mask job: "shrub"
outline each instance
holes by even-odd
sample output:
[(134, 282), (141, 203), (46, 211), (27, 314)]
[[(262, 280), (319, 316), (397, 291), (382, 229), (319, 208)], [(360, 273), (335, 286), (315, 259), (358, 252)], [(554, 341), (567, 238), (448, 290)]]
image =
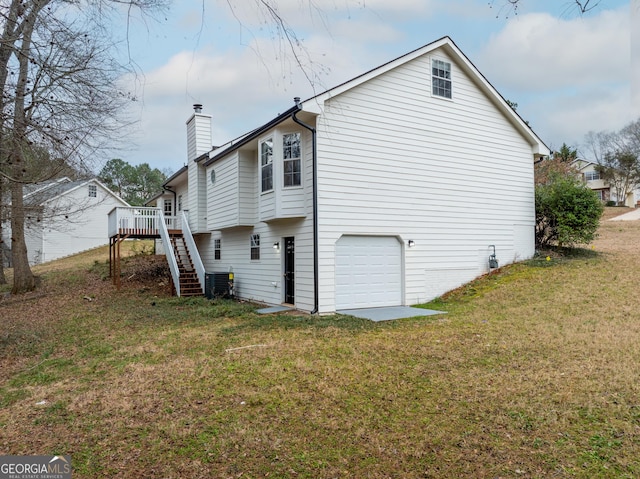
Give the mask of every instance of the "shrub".
[(603, 210), (603, 206), (597, 194), (577, 179), (571, 176), (555, 175), (547, 183), (536, 186), (535, 192), (536, 212), (536, 244), (541, 247), (558, 246), (570, 246), (581, 243), (588, 243), (596, 237), (596, 233)]
[(608, 207), (612, 207), (616, 206), (616, 202), (612, 200), (610, 200), (606, 202), (606, 206)]

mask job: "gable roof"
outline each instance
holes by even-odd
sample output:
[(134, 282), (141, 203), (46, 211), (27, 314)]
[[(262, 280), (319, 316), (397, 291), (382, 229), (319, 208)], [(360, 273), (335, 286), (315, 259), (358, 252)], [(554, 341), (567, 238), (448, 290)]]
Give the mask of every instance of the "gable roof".
[(320, 114), (325, 101), (415, 59), (438, 49), (442, 49), (454, 59), (463, 72), (472, 78), (483, 93), (489, 97), (497, 108), (505, 115), (532, 147), (532, 153), (539, 157), (550, 155), (550, 150), (532, 129), (506, 101), (502, 96), (457, 46), (450, 37), (445, 36), (437, 40), (390, 61), (326, 91), (305, 100), (261, 126), (234, 140), (196, 159), (196, 163), (205, 160), (204, 166), (207, 166), (258, 137), (278, 124), (291, 117), (294, 112), (301, 110), (316, 114)]
[(533, 153), (542, 156), (550, 155), (550, 150), (532, 129), (506, 101), (497, 90), (475, 66), (450, 37), (446, 36), (401, 56), (322, 93), (302, 102), (303, 110), (319, 113), (319, 107), (327, 100), (413, 60), (436, 50), (441, 49), (454, 59), (463, 72), (473, 79), (482, 92), (490, 98), (496, 106), (511, 122), (516, 128), (527, 140), (532, 147)]
[(109, 194), (125, 205), (129, 206), (127, 202), (122, 199), (103, 184), (95, 178), (73, 181), (66, 177), (54, 180), (25, 186), (24, 202), (26, 206), (42, 206), (46, 203), (91, 183), (95, 184), (100, 187)]

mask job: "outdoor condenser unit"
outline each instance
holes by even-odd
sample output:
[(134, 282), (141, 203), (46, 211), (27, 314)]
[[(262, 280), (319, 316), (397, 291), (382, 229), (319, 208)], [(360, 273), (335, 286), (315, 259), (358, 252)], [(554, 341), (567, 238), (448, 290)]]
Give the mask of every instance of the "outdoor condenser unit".
[(220, 297), (228, 298), (234, 296), (233, 287), (233, 273), (227, 272), (213, 272), (211, 273), (205, 273), (205, 295), (207, 299), (212, 299)]

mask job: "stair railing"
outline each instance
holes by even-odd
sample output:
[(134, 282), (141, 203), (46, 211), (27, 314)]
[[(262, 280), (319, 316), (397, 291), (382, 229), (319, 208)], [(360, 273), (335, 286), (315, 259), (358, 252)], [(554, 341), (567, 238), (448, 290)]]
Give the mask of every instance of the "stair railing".
[(158, 229), (163, 242), (165, 252), (168, 262), (177, 296), (180, 297), (180, 275), (176, 257), (173, 248), (169, 235), (167, 226), (163, 212), (158, 209)]
[(181, 223), (183, 235), (188, 252), (190, 255), (200, 284), (203, 292), (205, 291), (205, 269), (190, 229), (187, 216), (184, 210), (182, 211), (181, 218)]

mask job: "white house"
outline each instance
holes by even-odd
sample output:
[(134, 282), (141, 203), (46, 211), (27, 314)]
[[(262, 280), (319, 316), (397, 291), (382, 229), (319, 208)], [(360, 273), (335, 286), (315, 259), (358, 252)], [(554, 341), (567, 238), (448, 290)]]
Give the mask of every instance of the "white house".
[(198, 104), (187, 122), (188, 163), (165, 183), (166, 190), (156, 204), (171, 215), (188, 209), (189, 225), (207, 272), (234, 271), (237, 296), (271, 304), (289, 304), (301, 310), (324, 313), (356, 308), (424, 303), (489, 271), (489, 259), (494, 251), (500, 266), (529, 258), (534, 254), (534, 160), (551, 152), (461, 51), (450, 38), (444, 37), (305, 101), (296, 100), (291, 108), (244, 136), (212, 149), (211, 118)]
[[(73, 181), (65, 177), (59, 179), (26, 187), (24, 196), (25, 212), (25, 234), (29, 263), (33, 265), (50, 261), (96, 247), (108, 244), (106, 217), (113, 208), (129, 205), (96, 179)], [(10, 245), (10, 232), (7, 224), (6, 231), (5, 244)]]
[(626, 198), (617, 198), (616, 192), (607, 181), (601, 178), (599, 173), (596, 168), (597, 164), (583, 159), (577, 159), (572, 163), (579, 173), (581, 178), (589, 188), (595, 191), (603, 202), (611, 200), (618, 203), (622, 202), (625, 206), (633, 208), (637, 206), (640, 201), (640, 189), (635, 189), (626, 193)]

